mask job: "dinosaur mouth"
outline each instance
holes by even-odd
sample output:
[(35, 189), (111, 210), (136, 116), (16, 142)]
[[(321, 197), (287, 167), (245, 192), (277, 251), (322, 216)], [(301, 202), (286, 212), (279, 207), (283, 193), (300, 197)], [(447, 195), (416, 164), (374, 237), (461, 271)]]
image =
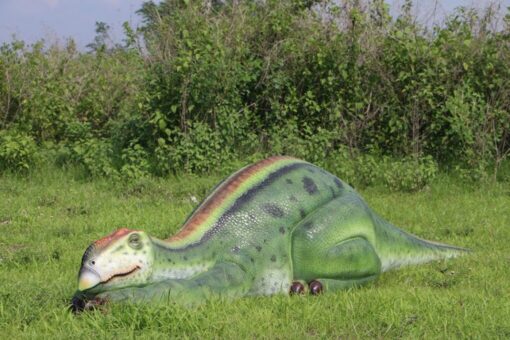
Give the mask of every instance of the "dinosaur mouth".
[(115, 274), (111, 276), (107, 279), (103, 281), (102, 281), (98, 284), (105, 284), (110, 282), (114, 279), (116, 278), (123, 277), (127, 276), (141, 269), (139, 266), (135, 266), (134, 268), (126, 272)]

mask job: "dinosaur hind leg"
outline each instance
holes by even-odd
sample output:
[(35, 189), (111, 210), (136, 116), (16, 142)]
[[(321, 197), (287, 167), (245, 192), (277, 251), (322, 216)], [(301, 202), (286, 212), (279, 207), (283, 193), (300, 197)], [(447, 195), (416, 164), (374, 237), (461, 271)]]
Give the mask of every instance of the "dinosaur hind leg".
[(293, 243), (292, 251), (294, 280), (303, 280), (310, 284), (314, 281), (318, 281), (322, 286), (310, 286), (310, 291), (337, 290), (360, 285), (375, 279), (381, 273), (381, 261), (369, 239), (373, 237), (373, 221), (360, 204), (348, 197), (339, 197), (302, 221), (293, 234)]
[(323, 286), (322, 288), (329, 291), (349, 288), (361, 285), (375, 279), (381, 271), (381, 264), (379, 258), (370, 243), (362, 238), (357, 237), (344, 241), (333, 247), (322, 251), (318, 250), (307, 255), (310, 259), (301, 265), (294, 269), (294, 275), (296, 279), (304, 280), (310, 283), (310, 293), (314, 291), (312, 285), (313, 281), (317, 281)]

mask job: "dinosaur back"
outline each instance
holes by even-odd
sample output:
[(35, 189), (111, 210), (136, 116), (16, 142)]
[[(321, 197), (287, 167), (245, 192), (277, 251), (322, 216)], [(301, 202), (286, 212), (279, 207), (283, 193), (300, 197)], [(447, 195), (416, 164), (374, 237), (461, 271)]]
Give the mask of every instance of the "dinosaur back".
[(219, 232), (226, 230), (231, 233), (237, 233), (236, 238), (240, 238), (257, 230), (266, 229), (271, 225), (277, 224), (276, 230), (285, 232), (317, 207), (327, 202), (337, 195), (348, 186), (333, 175), (309, 163), (289, 157), (272, 157), (241, 169), (215, 187), (211, 193), (191, 214), (178, 233), (167, 240), (173, 247), (185, 247), (203, 242)]

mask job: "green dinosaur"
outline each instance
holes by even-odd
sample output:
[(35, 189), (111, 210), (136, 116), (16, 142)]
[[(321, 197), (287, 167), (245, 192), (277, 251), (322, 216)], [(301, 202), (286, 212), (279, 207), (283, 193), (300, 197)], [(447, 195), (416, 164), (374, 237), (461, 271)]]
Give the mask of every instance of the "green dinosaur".
[(273, 157), (241, 169), (219, 184), (212, 192), (193, 212), (176, 235), (166, 240), (156, 239), (139, 230), (121, 229), (89, 246), (83, 255), (79, 277), (78, 290), (72, 302), (74, 309), (81, 309), (88, 303), (95, 304), (126, 299), (135, 301), (166, 298), (185, 303), (202, 300), (214, 295), (232, 297), (309, 292), (315, 295), (323, 290), (336, 290), (356, 286), (373, 280), (384, 271), (400, 266), (453, 257), (467, 251), (465, 249), (424, 240), (407, 233), (385, 221), (370, 209), (353, 188), (325, 170), (303, 161), (288, 157)]

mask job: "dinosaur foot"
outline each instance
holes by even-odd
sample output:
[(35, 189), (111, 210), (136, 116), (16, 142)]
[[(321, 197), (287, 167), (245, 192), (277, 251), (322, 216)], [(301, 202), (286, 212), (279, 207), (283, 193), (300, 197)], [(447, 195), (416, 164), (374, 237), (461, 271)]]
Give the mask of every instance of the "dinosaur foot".
[(309, 288), (310, 294), (314, 295), (318, 295), (322, 293), (323, 289), (323, 287), (322, 285), (319, 281), (315, 280), (314, 280), (309, 283)]
[(299, 294), (304, 294), (305, 290), (305, 286), (300, 282), (298, 281), (294, 281), (296, 282), (293, 282), (290, 288), (290, 294), (293, 295)]
[(92, 299), (87, 299), (83, 297), (79, 296), (74, 296), (71, 301), (71, 304), (69, 308), (75, 315), (84, 311), (97, 310), (104, 310), (104, 306), (108, 300), (102, 298), (96, 297)]

